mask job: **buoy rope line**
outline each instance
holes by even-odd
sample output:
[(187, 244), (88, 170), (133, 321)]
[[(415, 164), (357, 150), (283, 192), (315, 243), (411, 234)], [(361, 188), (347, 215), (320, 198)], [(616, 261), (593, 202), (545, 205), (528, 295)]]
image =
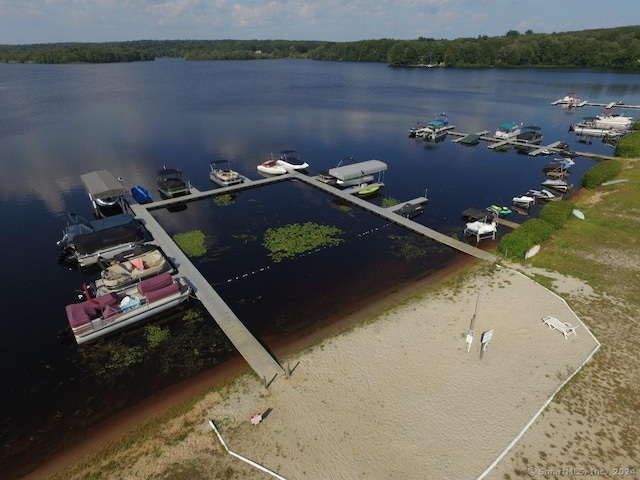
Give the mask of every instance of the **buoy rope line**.
[[(272, 265), (268, 265), (233, 277), (231, 277), (223, 281), (210, 284), (213, 286), (221, 285), (244, 279), (245, 278), (259, 274), (272, 268)], [(383, 225), (355, 234), (355, 238), (361, 238), (386, 228), (393, 224), (390, 222)], [(334, 244), (321, 247), (308, 251), (296, 256), (295, 259), (299, 259), (339, 245), (340, 244)]]

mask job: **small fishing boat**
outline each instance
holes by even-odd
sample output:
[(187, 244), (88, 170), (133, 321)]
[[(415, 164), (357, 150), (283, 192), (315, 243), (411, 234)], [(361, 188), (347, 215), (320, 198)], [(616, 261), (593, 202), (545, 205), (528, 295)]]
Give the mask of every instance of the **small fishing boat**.
[(281, 165), (278, 160), (271, 159), (257, 166), (257, 170), (263, 173), (270, 175), (282, 175), (287, 173), (287, 170), (284, 165)]
[(133, 199), (140, 204), (144, 204), (149, 203), (153, 201), (151, 194), (143, 187), (139, 185), (132, 187), (131, 192)]
[(183, 179), (180, 170), (164, 166), (157, 174), (157, 188), (158, 190), (164, 198), (171, 198), (191, 194), (191, 187), (190, 182)]
[(491, 205), (485, 208), (488, 211), (496, 214), (502, 216), (512, 213), (512, 210), (505, 206)]
[(157, 276), (145, 279), (125, 289), (96, 297), (92, 296), (85, 284), (85, 301), (78, 303), (67, 305), (65, 309), (68, 322), (77, 343), (82, 344), (136, 323), (170, 309), (187, 300), (191, 292), (191, 287), (185, 278), (174, 279), (169, 273), (164, 273)]
[(248, 178), (240, 174), (236, 171), (230, 168), (231, 160), (215, 160), (210, 163), (210, 180), (222, 187), (230, 186), (240, 184), (248, 181)]
[(371, 184), (363, 183), (354, 189), (353, 193), (354, 193), (360, 196), (366, 196), (371, 195), (375, 193), (381, 189), (383, 185), (381, 184)]

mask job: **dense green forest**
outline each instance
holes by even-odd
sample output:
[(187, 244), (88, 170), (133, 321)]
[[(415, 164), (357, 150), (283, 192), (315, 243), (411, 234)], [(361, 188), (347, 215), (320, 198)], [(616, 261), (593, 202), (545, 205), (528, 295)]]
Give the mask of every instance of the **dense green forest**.
[(545, 67), (550, 66), (640, 69), (640, 26), (544, 34), (539, 34), (529, 31), (523, 33), (513, 30), (500, 37), (459, 38), (454, 40), (442, 40), (422, 38), (411, 40), (378, 39), (347, 42), (269, 40), (152, 40), (100, 43), (67, 43), (24, 45), (0, 45), (0, 62), (37, 63), (102, 63), (152, 60), (159, 57), (178, 57), (190, 60), (238, 60), (280, 58), (309, 58), (317, 60), (385, 62), (392, 66), (505, 67)]

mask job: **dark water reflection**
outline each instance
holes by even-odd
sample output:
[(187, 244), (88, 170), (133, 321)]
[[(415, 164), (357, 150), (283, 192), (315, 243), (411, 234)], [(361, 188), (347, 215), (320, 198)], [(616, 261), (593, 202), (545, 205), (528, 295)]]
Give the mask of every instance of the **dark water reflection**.
[[(117, 65), (0, 65), (0, 166), (0, 225), (4, 250), (3, 299), (10, 301), (1, 320), (3, 407), (1, 470), (11, 478), (28, 470), (59, 444), (52, 439), (67, 436), (164, 387), (212, 366), (226, 357), (229, 346), (211, 319), (188, 314), (186, 320), (172, 321), (190, 311), (185, 308), (154, 324), (169, 328), (170, 341), (156, 345), (143, 329), (80, 348), (56, 336), (67, 325), (63, 306), (74, 301), (81, 284), (96, 275), (58, 267), (56, 246), (69, 210), (90, 217), (90, 207), (79, 176), (92, 170), (109, 169), (131, 186), (141, 184), (154, 193), (155, 172), (164, 165), (180, 168), (199, 190), (211, 188), (208, 172), (211, 159), (231, 158), (240, 172), (257, 179), (256, 165), (281, 149), (297, 149), (314, 173), (333, 166), (349, 154), (360, 160), (379, 159), (389, 164), (382, 196), (402, 200), (428, 194), (430, 202), (417, 221), (448, 234), (462, 235), (461, 211), (469, 207), (509, 203), (512, 197), (538, 187), (547, 158), (531, 158), (512, 151), (502, 153), (445, 142), (429, 145), (406, 138), (409, 127), (445, 111), (460, 132), (493, 131), (500, 122), (513, 121), (540, 125), (546, 141), (565, 140), (575, 149), (610, 154), (613, 150), (597, 141), (587, 146), (576, 143), (568, 125), (598, 110), (568, 111), (548, 104), (571, 90), (592, 102), (640, 104), (639, 76), (594, 71), (391, 69), (379, 64), (351, 64), (285, 60), (258, 62), (199, 62), (165, 61)], [(289, 331), (343, 310), (346, 305), (420, 275), (436, 271), (456, 259), (458, 255), (355, 209), (347, 210), (323, 193), (293, 182), (242, 192), (226, 207), (209, 200), (192, 203), (182, 212), (159, 211), (154, 213), (171, 234), (201, 228), (207, 235), (207, 255), (194, 260), (233, 309), (268, 345)], [(300, 258), (274, 264), (260, 245), (266, 228), (306, 221), (335, 225), (343, 231), (344, 243)], [(593, 162), (579, 157), (571, 179), (575, 184)]]

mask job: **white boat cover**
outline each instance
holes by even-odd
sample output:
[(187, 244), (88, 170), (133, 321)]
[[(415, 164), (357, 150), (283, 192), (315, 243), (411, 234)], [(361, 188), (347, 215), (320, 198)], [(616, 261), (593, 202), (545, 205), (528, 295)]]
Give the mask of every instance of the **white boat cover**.
[(99, 171), (94, 171), (81, 175), (81, 178), (90, 196), (95, 199), (103, 199), (120, 196), (125, 193), (125, 189), (122, 183), (108, 170), (103, 170)]
[(360, 162), (348, 165), (332, 168), (328, 170), (329, 175), (343, 181), (355, 179), (366, 175), (370, 175), (384, 171), (387, 169), (387, 164), (378, 160), (367, 160), (369, 161)]

